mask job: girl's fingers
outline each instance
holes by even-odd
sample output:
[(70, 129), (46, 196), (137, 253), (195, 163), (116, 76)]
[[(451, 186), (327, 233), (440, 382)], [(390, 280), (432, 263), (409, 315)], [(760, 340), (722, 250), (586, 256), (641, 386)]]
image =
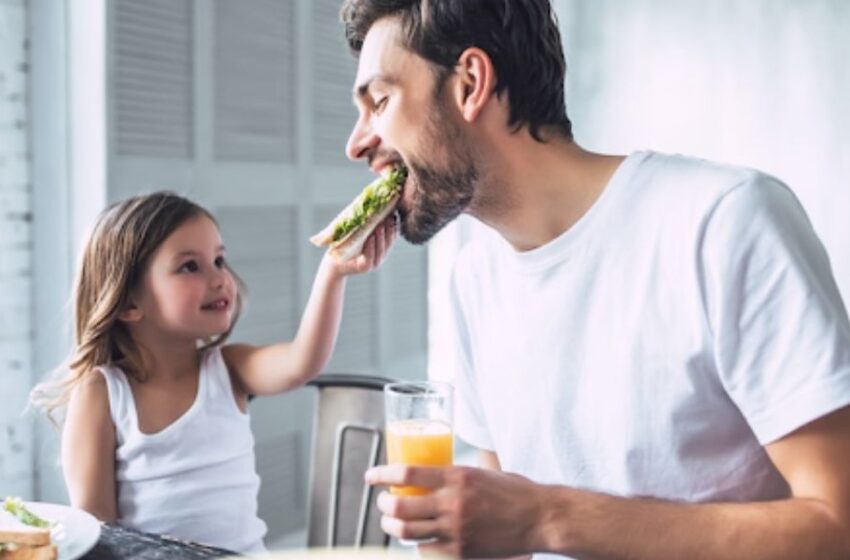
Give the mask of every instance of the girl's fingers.
[(385, 233), (386, 245), (387, 248), (391, 247), (393, 242), (398, 234), (398, 219), (395, 214), (391, 218), (391, 219)]
[(365, 268), (369, 269), (368, 268), (375, 261), (376, 249), (376, 243), (375, 236), (371, 235), (367, 240), (364, 248), (363, 255), (365, 258)]
[(346, 265), (340, 268), (343, 274), (354, 274), (366, 272), (374, 268), (378, 267), (387, 255), (397, 235), (397, 217), (391, 216), (381, 223), (376, 228), (368, 238), (364, 245), (360, 255), (355, 259)]
[(375, 260), (373, 263), (376, 267), (382, 260), (386, 253), (387, 246), (386, 243), (386, 223), (382, 223), (373, 234), (375, 238), (376, 250)]
[(379, 262), (382, 262), (390, 250), (396, 238), (398, 230), (398, 224), (396, 215), (392, 215), (389, 219), (384, 222), (383, 230), (380, 232), (382, 244), (382, 250)]

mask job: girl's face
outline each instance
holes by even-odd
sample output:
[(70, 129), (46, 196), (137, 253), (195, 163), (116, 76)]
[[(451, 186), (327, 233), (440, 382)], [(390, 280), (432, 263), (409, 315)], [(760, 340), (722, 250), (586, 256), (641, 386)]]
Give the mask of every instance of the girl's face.
[(187, 221), (172, 232), (154, 253), (145, 272), (141, 288), (133, 300), (139, 313), (139, 327), (144, 323), (165, 335), (192, 341), (221, 334), (229, 330), (233, 317), (237, 290), (235, 281), (224, 260), (224, 247), (217, 227), (213, 221), (205, 216), (198, 216)]

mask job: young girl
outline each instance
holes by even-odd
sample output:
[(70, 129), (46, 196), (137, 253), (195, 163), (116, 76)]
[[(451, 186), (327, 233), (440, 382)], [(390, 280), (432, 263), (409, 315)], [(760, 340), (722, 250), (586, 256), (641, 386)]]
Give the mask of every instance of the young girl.
[[(240, 281), (228, 265), (216, 221), (205, 209), (175, 194), (158, 193), (127, 200), (104, 210), (85, 248), (76, 286), (76, 346), (68, 374), (56, 384), (48, 409), (67, 403), (62, 439), (62, 465), (72, 504), (106, 521), (244, 552), (262, 552), (266, 526), (257, 516), (258, 481), (247, 409), (247, 395), (268, 395), (297, 388), (318, 374), (329, 359), (338, 333), (346, 276), (377, 268), (394, 240), (397, 231), (392, 220), (379, 226), (359, 257), (340, 265), (326, 254), (321, 263), (295, 340), (266, 346), (223, 344), (235, 325), (241, 306)], [(44, 395), (51, 387), (41, 386), (35, 393)]]

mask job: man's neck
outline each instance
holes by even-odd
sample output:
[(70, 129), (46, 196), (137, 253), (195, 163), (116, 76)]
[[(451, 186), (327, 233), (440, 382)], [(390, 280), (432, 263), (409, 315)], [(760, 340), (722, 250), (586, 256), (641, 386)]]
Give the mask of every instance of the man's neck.
[(542, 246), (568, 230), (591, 208), (605, 188), (624, 157), (598, 154), (586, 151), (572, 141), (557, 138), (542, 144), (523, 131), (487, 143), (495, 152), (486, 154), (486, 173), (480, 190), (482, 198), (470, 207), (469, 213), (495, 229), (518, 251), (526, 251)]

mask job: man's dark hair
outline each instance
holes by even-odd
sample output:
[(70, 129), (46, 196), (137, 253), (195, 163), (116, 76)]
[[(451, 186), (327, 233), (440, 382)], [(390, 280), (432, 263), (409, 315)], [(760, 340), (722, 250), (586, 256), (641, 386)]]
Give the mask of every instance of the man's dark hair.
[(433, 63), (447, 76), (454, 69), (461, 53), (468, 47), (480, 47), (492, 60), (496, 74), (495, 94), (507, 93), (510, 106), (508, 125), (516, 130), (527, 124), (531, 135), (541, 142), (541, 128), (548, 128), (568, 138), (572, 139), (572, 125), (566, 113), (564, 90), (566, 65), (556, 18), (548, 0), (345, 0), (341, 13), (349, 46), (354, 56), (359, 56), (366, 34), (377, 20), (390, 16), (400, 18), (403, 44), (407, 49)]

